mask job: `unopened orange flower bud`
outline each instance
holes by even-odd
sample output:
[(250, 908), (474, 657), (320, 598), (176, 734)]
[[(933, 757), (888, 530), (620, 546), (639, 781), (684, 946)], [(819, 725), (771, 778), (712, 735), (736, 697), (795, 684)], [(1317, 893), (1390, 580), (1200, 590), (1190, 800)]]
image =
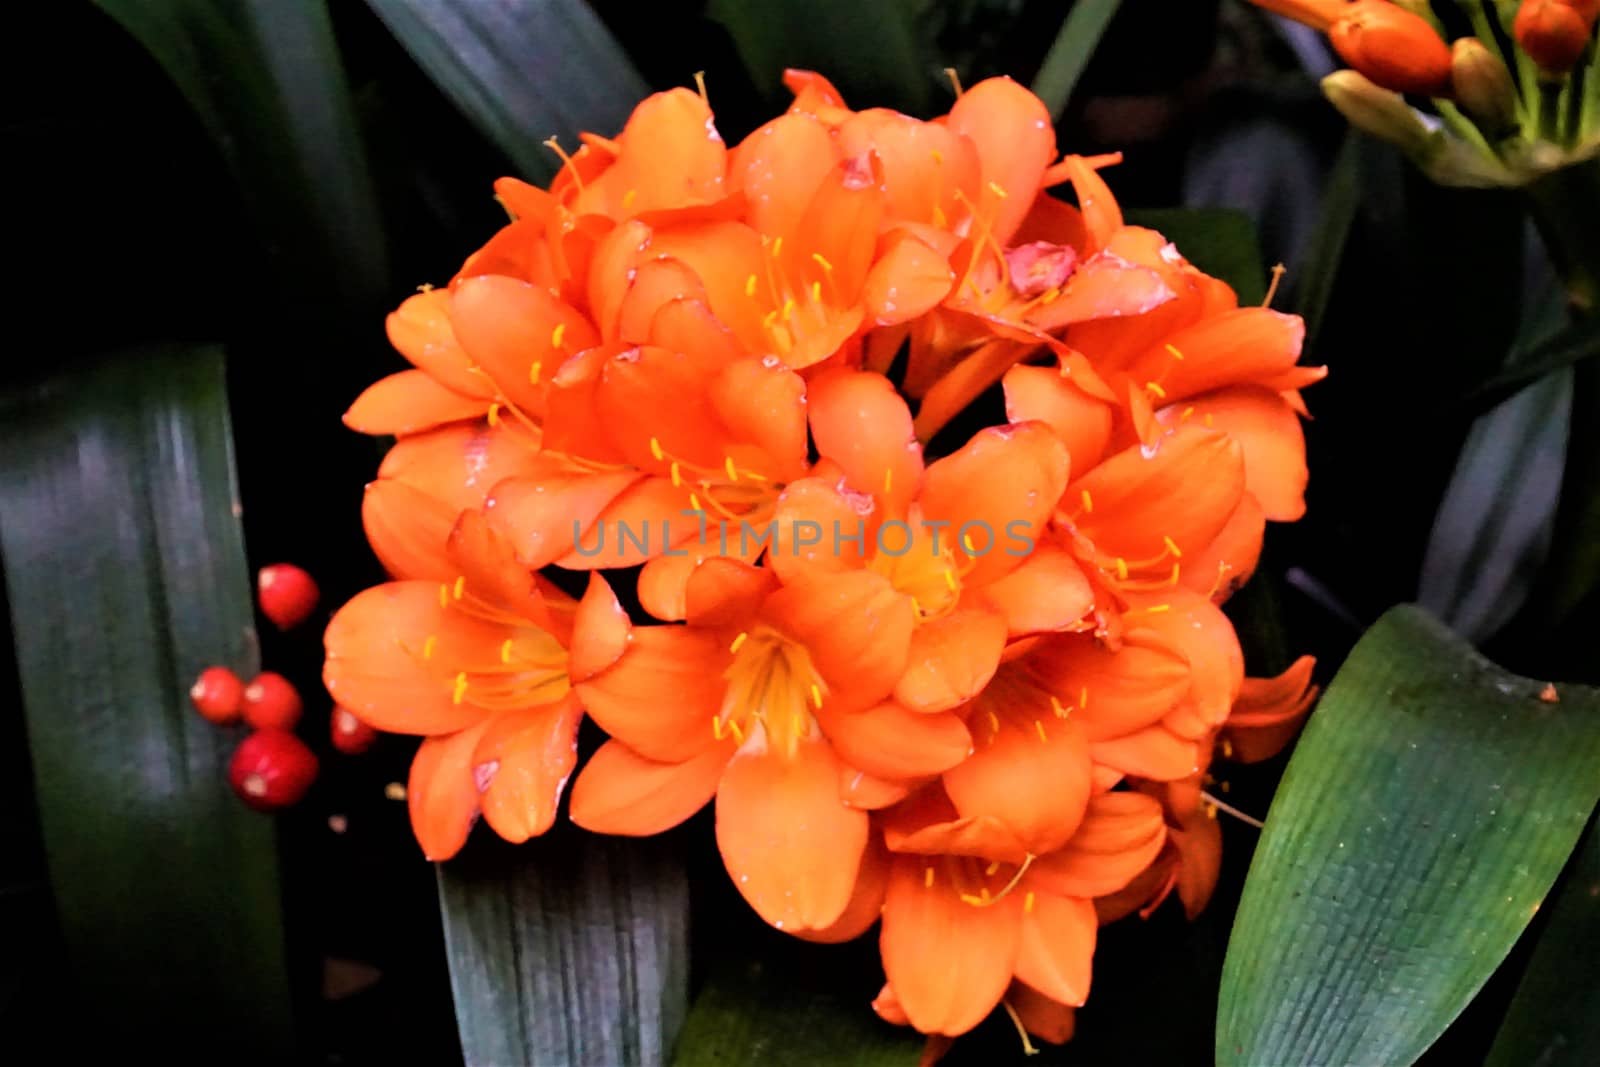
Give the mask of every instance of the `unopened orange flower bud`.
[(1464, 111), (1486, 131), (1492, 134), (1503, 133), (1516, 125), (1517, 93), (1510, 73), (1503, 60), (1475, 37), (1457, 39), (1452, 46), (1452, 86), (1454, 98)]
[(1600, 18), (1600, 0), (1556, 0), (1563, 6), (1570, 8), (1580, 15), (1592, 29)]
[(1576, 7), (1558, 0), (1523, 0), (1513, 23), (1513, 32), (1518, 44), (1546, 74), (1565, 75), (1577, 63), (1590, 37), (1593, 26)]
[(1450, 92), (1451, 52), (1434, 27), (1419, 15), (1382, 0), (1356, 0), (1332, 23), (1328, 32), (1331, 43), (1345, 62), (1379, 86), (1397, 92), (1433, 96), (1445, 96)]

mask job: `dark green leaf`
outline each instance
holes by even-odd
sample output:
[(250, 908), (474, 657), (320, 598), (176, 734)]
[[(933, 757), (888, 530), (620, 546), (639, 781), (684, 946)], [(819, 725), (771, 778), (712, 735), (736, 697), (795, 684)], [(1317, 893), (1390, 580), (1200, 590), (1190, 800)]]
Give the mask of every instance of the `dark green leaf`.
[(497, 0), (368, 0), (369, 5), (446, 95), (513, 162), (524, 179), (542, 182), (556, 175), (560, 158), (542, 143), (555, 136), (572, 152), (580, 130), (614, 135), (649, 88), (617, 42), (584, 0), (547, 0), (510, 4)]
[(1126, 216), (1128, 223), (1158, 230), (1177, 246), (1180, 252), (1200, 269), (1229, 283), (1235, 290), (1242, 305), (1259, 305), (1266, 295), (1267, 273), (1262, 260), (1258, 236), (1253, 221), (1241, 212), (1217, 208), (1180, 209), (1140, 209), (1127, 211)]
[(726, 964), (709, 982), (692, 1007), (673, 1060), (674, 1067), (718, 1067), (736, 1064), (761, 1064), (765, 1067), (808, 1067), (823, 1063), (845, 1067), (915, 1067), (925, 1044), (917, 1033), (882, 1022), (863, 1000), (852, 1000), (824, 992), (758, 962)]
[(1501, 402), (1521, 389), (1555, 371), (1566, 368), (1595, 355), (1600, 355), (1600, 316), (1580, 318), (1569, 326), (1537, 345), (1530, 347), (1525, 354), (1512, 360), (1507, 367), (1473, 390), (1466, 399), (1475, 410), (1484, 410)]
[(1077, 83), (1087, 66), (1106, 29), (1120, 6), (1121, 0), (1077, 0), (1072, 5), (1032, 84), (1033, 91), (1048, 107), (1052, 116), (1059, 120), (1064, 112)]
[(1592, 826), (1558, 897), (1505, 1021), (1491, 1049), (1486, 1067), (1587, 1067), (1600, 1062), (1600, 983), (1594, 982), (1594, 962), (1600, 954), (1600, 868), (1600, 833)]
[(285, 1062), (291, 1041), (275, 840), (272, 820), (247, 810), (230, 792), (224, 769), (238, 735), (206, 723), (188, 705), (187, 690), (203, 667), (223, 663), (248, 678), (258, 668), (249, 579), (239, 523), (221, 352), (172, 349), (116, 359), (0, 399), (0, 533), (43, 835), (57, 906), (82, 1001), (73, 1011), (93, 1025), (83, 1038), (154, 1050), (173, 1062), (226, 1055)]
[(151, 52), (183, 93), (221, 149), (270, 244), (284, 257), (284, 270), (302, 287), (363, 299), (381, 291), (387, 280), (384, 232), (378, 215), (366, 161), (326, 8), (322, 0), (283, 4), (274, 0), (94, 0)]
[(1559, 874), (1600, 794), (1600, 691), (1564, 686), (1557, 704), (1540, 700), (1541, 684), (1499, 670), (1421, 610), (1407, 605), (1389, 611), (1358, 643), (1302, 735), (1266, 822), (1237, 916), (1224, 968), (1215, 1051), (1220, 1064), (1411, 1063), (1439, 1036), (1506, 956)]
[(835, 80), (858, 107), (887, 106), (915, 114), (926, 114), (933, 102), (937, 64), (927, 54), (915, 30), (910, 5), (903, 0), (765, 0), (761, 4), (742, 0), (711, 0), (706, 12), (730, 33), (753, 83), (770, 96), (780, 93), (783, 69), (794, 67), (816, 70)]
[(440, 897), (459, 1032), (467, 1065), (646, 1065), (663, 1063), (685, 1013), (688, 953), (688, 888), (675, 841), (618, 839), (558, 833), (512, 849), (496, 841), (476, 840), (462, 856), (439, 867)]
[(1364, 186), (1364, 159), (1371, 146), (1362, 135), (1352, 130), (1347, 135), (1328, 179), (1317, 227), (1313, 232), (1295, 286), (1295, 311), (1305, 319), (1308, 348), (1320, 334), (1323, 318), (1331, 301), (1346, 243), (1359, 208)]

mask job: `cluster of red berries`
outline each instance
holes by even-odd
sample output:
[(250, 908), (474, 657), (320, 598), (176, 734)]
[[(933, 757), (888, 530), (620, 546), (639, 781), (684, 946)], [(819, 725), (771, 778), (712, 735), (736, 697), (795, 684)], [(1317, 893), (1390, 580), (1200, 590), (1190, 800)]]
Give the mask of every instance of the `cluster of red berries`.
[[(291, 806), (304, 797), (318, 773), (318, 760), (310, 748), (293, 733), (303, 714), (303, 701), (293, 684), (279, 672), (263, 671), (246, 685), (232, 670), (221, 665), (204, 669), (189, 692), (192, 703), (202, 717), (218, 725), (246, 724), (252, 731), (237, 748), (229, 764), (229, 783), (246, 804), (265, 812)], [(306, 571), (291, 564), (277, 564), (262, 569), (257, 580), (260, 611), (282, 631), (304, 623), (315, 611), (320, 595), (316, 583)], [(330, 721), (331, 741), (337, 750), (351, 754), (363, 752), (376, 740), (377, 732), (345, 709), (336, 707)]]

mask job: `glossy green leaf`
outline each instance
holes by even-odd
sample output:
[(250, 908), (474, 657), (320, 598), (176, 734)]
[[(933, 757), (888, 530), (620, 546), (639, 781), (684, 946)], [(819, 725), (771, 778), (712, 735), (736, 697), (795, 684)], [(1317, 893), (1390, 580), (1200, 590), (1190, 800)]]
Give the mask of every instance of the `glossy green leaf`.
[(1365, 158), (1374, 148), (1359, 132), (1351, 131), (1346, 136), (1328, 180), (1317, 225), (1312, 234), (1295, 282), (1295, 311), (1305, 319), (1308, 348), (1320, 334), (1322, 322), (1332, 298), (1346, 244), (1359, 209), (1364, 187)]
[(460, 857), (439, 866), (439, 889), (456, 1015), (467, 1065), (539, 1064), (543, 1067), (582, 1067), (589, 1064), (648, 1065), (664, 1063), (687, 1007), (688, 889), (676, 840), (637, 840), (559, 833), (513, 848), (496, 840), (476, 839)]
[(367, 0), (370, 6), (411, 55), (470, 121), (510, 159), (525, 180), (543, 182), (556, 175), (561, 159), (542, 143), (554, 136), (570, 151), (576, 150), (578, 133), (586, 130), (611, 135), (619, 131), (635, 104), (649, 92), (647, 84), (593, 10), (582, 0), (541, 0), (510, 4), (499, 0)]
[(893, 107), (911, 114), (926, 115), (933, 106), (942, 65), (925, 47), (917, 31), (910, 4), (903, 0), (764, 0), (759, 4), (742, 0), (710, 0), (706, 13), (727, 29), (754, 84), (770, 97), (782, 95), (781, 76), (785, 68), (813, 69), (836, 81), (851, 103), (858, 107), (875, 106)]
[(1071, 6), (1053, 43), (1046, 55), (1032, 85), (1033, 92), (1047, 105), (1053, 118), (1060, 119), (1080, 78), (1087, 67), (1106, 29), (1119, 9), (1121, 0), (1077, 0)]
[(188, 100), (223, 153), (271, 248), (280, 254), (284, 271), (306, 290), (336, 293), (354, 300), (370, 298), (387, 284), (385, 238), (343, 70), (323, 0), (283, 3), (272, 0), (94, 0), (151, 52)]
[(1235, 922), (1223, 974), (1216, 1042), (1218, 1064), (1412, 1063), (1440, 1035), (1503, 960), (1555, 882), (1600, 794), (1600, 692), (1570, 685), (1553, 704), (1539, 698), (1543, 683), (1517, 677), (1491, 664), (1420, 609), (1404, 605), (1388, 612), (1359, 642), (1308, 723), (1272, 805)]
[(916, 1067), (925, 1043), (916, 1032), (886, 1024), (872, 1011), (865, 998), (853, 999), (823, 990), (765, 962), (747, 961), (726, 964), (714, 974), (694, 1003), (673, 1058), (673, 1067), (719, 1067), (734, 1064), (761, 1064), (765, 1067), (809, 1067), (824, 1063), (841, 1067)]
[(1600, 833), (1592, 825), (1561, 888), (1509, 1011), (1487, 1059), (1486, 1067), (1587, 1067), (1600, 1062), (1600, 984), (1594, 981), (1595, 961), (1600, 955)]
[(202, 720), (189, 706), (187, 690), (202, 668), (221, 663), (248, 677), (258, 668), (249, 579), (239, 519), (221, 353), (215, 349), (139, 351), (0, 397), (0, 537), (49, 873), (80, 1002), (72, 1011), (90, 1024), (80, 1040), (155, 1051), (173, 1062), (215, 1058), (221, 1049), (283, 1063), (291, 1053), (290, 1013), (273, 823), (237, 801), (225, 780), (225, 766), (239, 735)]
[(1135, 209), (1125, 212), (1128, 223), (1154, 229), (1162, 233), (1198, 268), (1227, 282), (1235, 289), (1241, 305), (1258, 305), (1265, 298), (1268, 281), (1254, 222), (1243, 213), (1228, 209), (1208, 208), (1178, 209)]
[(1579, 318), (1567, 327), (1528, 349), (1525, 354), (1512, 360), (1507, 367), (1473, 390), (1465, 401), (1476, 410), (1486, 410), (1530, 384), (1548, 375), (1600, 354), (1600, 316)]

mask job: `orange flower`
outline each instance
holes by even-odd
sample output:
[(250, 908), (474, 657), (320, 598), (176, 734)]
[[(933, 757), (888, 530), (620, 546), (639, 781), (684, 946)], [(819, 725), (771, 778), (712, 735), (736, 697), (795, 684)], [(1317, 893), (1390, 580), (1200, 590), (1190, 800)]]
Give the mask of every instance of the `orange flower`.
[(413, 828), (425, 855), (437, 861), (459, 850), (479, 813), (499, 835), (516, 843), (544, 832), (553, 822), (559, 794), (576, 761), (576, 731), (582, 714), (569, 683), (565, 635), (570, 631), (571, 604), (512, 559), (509, 549), (476, 512), (463, 513), (438, 551), (457, 575), (452, 581), (406, 580), (380, 585), (355, 597), (335, 614), (326, 633), (325, 685), (334, 699), (376, 729), (425, 737), (414, 761), (408, 793)]

